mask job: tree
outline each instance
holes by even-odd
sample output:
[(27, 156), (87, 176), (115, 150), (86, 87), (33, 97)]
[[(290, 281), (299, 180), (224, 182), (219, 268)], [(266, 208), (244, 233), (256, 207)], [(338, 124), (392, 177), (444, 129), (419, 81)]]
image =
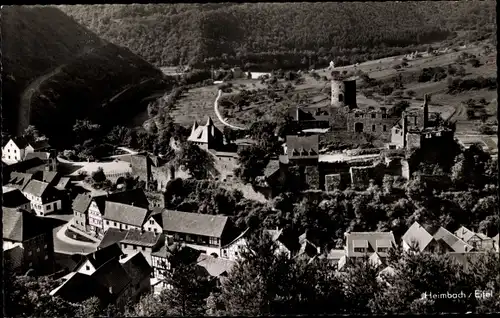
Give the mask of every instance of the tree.
[(411, 90), (407, 90), (406, 93), (410, 98), (412, 98), (416, 95), (415, 91)]
[(250, 237), (247, 244), (247, 248), (242, 249), (240, 252), (241, 257), (234, 266), (231, 272), (222, 285), (222, 296), (226, 309), (226, 313), (230, 315), (264, 315), (277, 314), (284, 306), (291, 297), (289, 289), (290, 279), (288, 275), (291, 269), (291, 261), (287, 256), (282, 253), (278, 252), (276, 244), (267, 233), (260, 231)]
[(163, 301), (171, 310), (173, 314), (183, 316), (199, 316), (204, 314), (206, 301), (213, 286), (211, 281), (208, 280), (208, 273), (194, 262), (193, 258), (196, 254), (190, 248), (174, 245), (169, 248), (168, 259), (170, 263), (170, 270), (165, 271), (165, 282), (169, 287), (163, 291), (161, 297)]
[(205, 151), (196, 145), (188, 142), (181, 143), (181, 150), (177, 152), (177, 154), (174, 160), (175, 167), (180, 167), (186, 169), (190, 173), (193, 178), (198, 179), (207, 179), (211, 175), (216, 175), (217, 171), (215, 168), (213, 157), (211, 156)]
[(400, 117), (405, 110), (410, 106), (410, 104), (409, 102), (405, 100), (400, 100), (402, 101), (398, 101), (391, 109), (391, 113), (392, 112), (394, 116)]
[(125, 317), (164, 317), (170, 314), (170, 309), (167, 304), (167, 299), (165, 299), (165, 293), (162, 293), (158, 296), (152, 293), (142, 296), (137, 304), (135, 304), (126, 310), (124, 314)]
[(268, 154), (265, 149), (259, 146), (255, 145), (247, 148), (242, 149), (238, 151), (238, 160), (239, 166), (235, 170), (235, 175), (245, 182), (250, 183), (254, 181), (256, 177), (260, 176), (265, 168), (269, 161)]
[(36, 127), (32, 125), (29, 125), (24, 131), (22, 134), (23, 137), (26, 138), (27, 141), (31, 143), (36, 141), (37, 140), (42, 137), (40, 133)]
[(394, 89), (393, 87), (387, 84), (384, 84), (380, 89), (380, 93), (385, 97), (391, 95)]
[(98, 167), (96, 171), (92, 172), (91, 177), (93, 182), (97, 184), (100, 184), (106, 181), (107, 178), (104, 172), (102, 167)]

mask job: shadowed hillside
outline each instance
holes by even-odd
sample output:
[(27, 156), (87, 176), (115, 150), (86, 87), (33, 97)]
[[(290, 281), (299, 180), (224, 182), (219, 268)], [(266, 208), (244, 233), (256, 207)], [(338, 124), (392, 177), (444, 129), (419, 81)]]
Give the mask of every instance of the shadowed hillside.
[[(120, 114), (105, 119), (110, 124), (138, 111), (140, 107), (133, 101), (139, 101), (153, 89), (165, 86), (162, 73), (141, 58), (126, 49), (104, 41), (56, 8), (50, 7), (16, 7), (2, 8), (2, 60), (4, 69), (3, 96), (3, 114), (4, 131), (19, 132), (30, 123), (36, 125), (55, 145), (64, 146), (72, 141), (66, 139), (76, 119), (85, 117), (103, 119), (103, 115), (114, 113)], [(127, 89), (127, 101), (123, 98), (110, 99)]]
[(267, 68), (303, 65), (307, 68), (309, 63), (327, 63), (332, 59), (346, 60), (353, 56), (368, 59), (378, 58), (380, 54), (388, 56), (398, 50), (444, 40), (457, 38), (456, 30), (470, 30), (469, 39), (494, 36), (495, 22), (495, 1), (429, 2), (424, 5), (420, 2), (404, 2), (279, 3), (209, 4), (175, 4), (79, 6), (61, 6), (61, 9), (107, 40), (127, 47), (157, 66), (184, 64), (210, 63), (215, 65), (228, 64), (267, 64)]

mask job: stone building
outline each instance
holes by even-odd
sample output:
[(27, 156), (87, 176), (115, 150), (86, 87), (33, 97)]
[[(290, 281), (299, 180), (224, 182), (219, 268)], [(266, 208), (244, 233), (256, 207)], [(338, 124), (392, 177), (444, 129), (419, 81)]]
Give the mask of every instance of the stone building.
[(331, 106), (338, 108), (344, 107), (348, 106), (350, 110), (357, 107), (356, 96), (356, 78), (344, 80), (343, 81), (337, 80), (331, 80)]
[(386, 108), (382, 107), (378, 109), (354, 109), (347, 113), (347, 131), (355, 133), (368, 133), (382, 139), (389, 140), (391, 136), (391, 129), (398, 120), (399, 119), (388, 115)]
[(209, 116), (205, 125), (199, 125), (196, 120), (193, 125), (190, 136), (188, 137), (188, 141), (193, 143), (197, 145), (201, 148), (205, 150), (212, 149), (217, 149), (223, 146), (223, 142), (224, 138), (223, 134), (214, 124), (212, 119)]

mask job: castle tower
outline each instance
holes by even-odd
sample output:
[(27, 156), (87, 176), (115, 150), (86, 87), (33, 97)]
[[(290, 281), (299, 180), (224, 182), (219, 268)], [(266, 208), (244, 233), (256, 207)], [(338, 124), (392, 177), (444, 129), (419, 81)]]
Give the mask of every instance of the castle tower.
[(338, 108), (347, 106), (352, 109), (357, 107), (356, 96), (356, 82), (353, 78), (352, 80), (346, 80), (342, 81), (338, 80), (331, 80), (331, 106)]

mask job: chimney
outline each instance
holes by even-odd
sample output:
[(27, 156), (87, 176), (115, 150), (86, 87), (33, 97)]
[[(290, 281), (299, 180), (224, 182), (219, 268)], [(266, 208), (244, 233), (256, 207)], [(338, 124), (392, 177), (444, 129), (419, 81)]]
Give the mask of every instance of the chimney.
[(407, 117), (406, 112), (403, 112), (402, 115), (402, 119), (403, 141), (403, 148), (406, 149), (407, 145)]
[(428, 119), (429, 115), (428, 111), (428, 104), (430, 100), (430, 96), (427, 94), (424, 95), (423, 113), (423, 128), (426, 128), (428, 125)]

